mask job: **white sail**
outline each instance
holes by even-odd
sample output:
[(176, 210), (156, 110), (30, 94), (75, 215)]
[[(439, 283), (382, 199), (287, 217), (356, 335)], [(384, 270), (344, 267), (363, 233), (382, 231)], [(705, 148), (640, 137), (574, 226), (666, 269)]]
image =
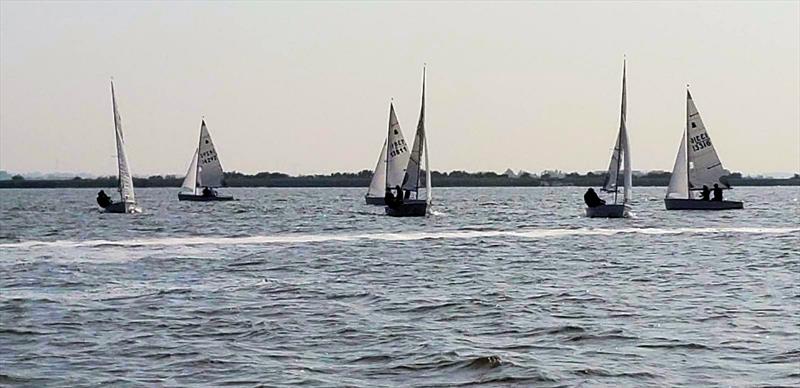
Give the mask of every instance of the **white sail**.
[(608, 192), (616, 192), (618, 187), (618, 175), (620, 168), (622, 159), (621, 156), (622, 149), (621, 140), (621, 133), (618, 132), (614, 145), (611, 158), (602, 190)]
[(406, 177), (404, 180), (404, 190), (418, 192), (419, 188), (422, 156), (425, 149), (424, 145), (425, 141), (425, 68), (423, 74), (422, 94), (421, 101), (421, 107), (416, 134), (406, 170)]
[(115, 133), (117, 153), (118, 169), (119, 190), (122, 202), (125, 203), (126, 212), (131, 211), (135, 204), (135, 199), (132, 176), (125, 151), (125, 143), (123, 134), (121, 118), (119, 113), (115, 95), (113, 80), (111, 83), (112, 99), (115, 128)]
[(197, 182), (200, 187), (221, 187), (224, 179), (222, 167), (204, 120), (201, 125), (199, 146), (198, 149), (198, 174)]
[(402, 185), (406, 167), (409, 159), (409, 151), (396, 116), (393, 104), (390, 104), (390, 111), (386, 152), (384, 164), (386, 165), (385, 188), (394, 188)]
[(681, 141), (672, 172), (666, 196), (668, 198), (685, 198), (692, 199), (691, 194), (688, 188), (688, 179), (686, 145), (686, 134), (684, 133), (681, 138)]
[(729, 175), (728, 171), (724, 169), (703, 123), (699, 113), (688, 90), (687, 91), (687, 137), (686, 148), (689, 172), (688, 177), (688, 185), (690, 190), (700, 190), (704, 184), (711, 188), (715, 183), (724, 188), (729, 188), (729, 185), (721, 180), (721, 177)]
[[(426, 200), (430, 206), (432, 199), (432, 189), (431, 170), (429, 162), (429, 156), (427, 138), (425, 138), (424, 141), (425, 168), (426, 174)], [(430, 208), (427, 209), (430, 210)]]
[(626, 65), (624, 61), (623, 69), (622, 90), (620, 117), (620, 125), (605, 181), (602, 190), (608, 192), (618, 192), (619, 171), (623, 170), (623, 182), (624, 188), (623, 203), (628, 203), (631, 197), (632, 177), (631, 160), (630, 155), (629, 142), (626, 125), (626, 112), (627, 106), (626, 99)]
[(198, 155), (197, 151), (195, 151), (191, 162), (184, 180), (180, 189), (192, 192), (193, 194), (197, 194), (196, 192), (198, 187), (197, 182), (197, 176), (198, 168), (197, 164), (198, 160)]
[(375, 168), (373, 174), (367, 194), (368, 197), (383, 197), (385, 193), (386, 177), (386, 156), (387, 144), (385, 140)]

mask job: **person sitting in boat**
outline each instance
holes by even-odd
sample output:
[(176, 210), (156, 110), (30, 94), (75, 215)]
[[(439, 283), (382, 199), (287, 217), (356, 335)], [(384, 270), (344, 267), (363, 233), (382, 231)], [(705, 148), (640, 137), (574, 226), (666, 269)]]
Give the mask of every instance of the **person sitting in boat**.
[(112, 204), (113, 202), (109, 196), (103, 191), (105, 190), (100, 190), (98, 193), (97, 198), (97, 202), (99, 206), (105, 209), (106, 208)]
[(395, 198), (391, 191), (388, 187), (385, 191), (384, 202), (386, 205), (391, 206), (395, 203)]
[(202, 191), (202, 196), (205, 197), (211, 197), (215, 194), (214, 193), (209, 187), (204, 187)]
[(397, 205), (401, 205), (403, 202), (403, 191), (400, 185), (398, 185), (395, 187), (396, 197), (395, 195), (395, 200)]
[(712, 200), (715, 201), (723, 201), (723, 192), (722, 188), (720, 188), (718, 184), (715, 183), (714, 186), (713, 192), (713, 196)]
[(710, 200), (710, 190), (708, 186), (707, 185), (703, 185), (701, 193), (701, 200), (708, 201)]
[(599, 198), (598, 194), (592, 189), (594, 188), (589, 188), (584, 195), (584, 199), (587, 206), (591, 208), (600, 206), (605, 205), (605, 201)]

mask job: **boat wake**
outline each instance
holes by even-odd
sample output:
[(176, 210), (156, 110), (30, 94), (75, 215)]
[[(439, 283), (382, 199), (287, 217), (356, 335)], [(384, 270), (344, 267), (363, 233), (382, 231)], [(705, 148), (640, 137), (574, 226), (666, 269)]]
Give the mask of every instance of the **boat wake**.
[(800, 232), (800, 228), (718, 227), (720, 228), (651, 228), (587, 229), (529, 229), (507, 230), (469, 230), (360, 234), (293, 234), (232, 237), (184, 237), (120, 240), (89, 240), (81, 241), (69, 240), (47, 241), (29, 241), (0, 244), (0, 249), (19, 248), (75, 248), (86, 247), (93, 248), (116, 247), (173, 246), (218, 245), (302, 244), (307, 243), (374, 241), (400, 241), (452, 239), (497, 238), (541, 239), (575, 236), (607, 236), (625, 234), (661, 235), (696, 234), (751, 234), (782, 235)]

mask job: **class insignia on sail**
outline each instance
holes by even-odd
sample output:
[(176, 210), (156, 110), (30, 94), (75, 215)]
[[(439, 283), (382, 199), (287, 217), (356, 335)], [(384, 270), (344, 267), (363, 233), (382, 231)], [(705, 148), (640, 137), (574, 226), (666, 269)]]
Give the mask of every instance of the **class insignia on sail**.
[(723, 166), (692, 97), (687, 87), (686, 102), (686, 127), (681, 139), (664, 202), (667, 210), (719, 210), (742, 209), (744, 203), (737, 201), (729, 201), (723, 200), (723, 191), (731, 188), (726, 178), (730, 174)]
[[(620, 115), (620, 124), (611, 158), (603, 186), (601, 190), (608, 193), (613, 193), (613, 204), (607, 204), (605, 200), (601, 199), (591, 187), (583, 197), (587, 206), (585, 214), (589, 217), (618, 218), (629, 216), (630, 210), (631, 191), (632, 181), (632, 172), (630, 150), (626, 124), (626, 60), (623, 65), (622, 91)], [(619, 181), (621, 170), (623, 174), (623, 194), (622, 203), (618, 203)]]

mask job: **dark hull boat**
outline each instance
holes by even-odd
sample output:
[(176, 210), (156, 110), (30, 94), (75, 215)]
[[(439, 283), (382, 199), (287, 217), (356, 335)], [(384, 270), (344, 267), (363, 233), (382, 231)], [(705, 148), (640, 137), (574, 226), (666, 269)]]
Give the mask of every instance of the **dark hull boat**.
[(386, 205), (385, 200), (383, 197), (372, 197), (367, 195), (366, 197), (365, 195), (365, 200), (367, 205), (375, 205), (384, 206)]
[(743, 209), (743, 202), (735, 201), (712, 201), (693, 199), (665, 198), (665, 202), (666, 210), (726, 210)]
[(402, 203), (386, 207), (385, 210), (387, 215), (395, 217), (423, 217), (427, 215), (428, 204), (427, 200), (407, 200)]
[(630, 208), (628, 206), (621, 204), (612, 204), (608, 205), (603, 205), (595, 207), (586, 207), (586, 216), (592, 218), (623, 218), (628, 216)]
[(227, 201), (233, 201), (235, 197), (229, 196), (221, 196), (223, 195), (209, 196), (199, 195), (184, 193), (179, 193), (178, 197), (180, 201), (191, 201), (204, 202)]
[(136, 207), (132, 204), (127, 204), (123, 202), (115, 202), (104, 208), (103, 211), (107, 213), (138, 213), (142, 211)]

